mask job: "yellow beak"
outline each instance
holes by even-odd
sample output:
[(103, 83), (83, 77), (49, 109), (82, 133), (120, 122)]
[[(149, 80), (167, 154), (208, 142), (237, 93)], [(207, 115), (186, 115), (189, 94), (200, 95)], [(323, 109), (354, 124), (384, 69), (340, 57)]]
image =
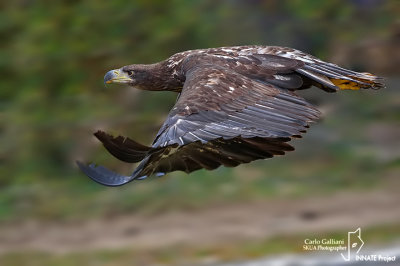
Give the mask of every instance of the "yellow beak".
[(104, 83), (108, 84), (113, 83), (121, 83), (125, 84), (128, 83), (132, 81), (131, 77), (125, 72), (120, 69), (115, 69), (107, 72), (104, 77)]

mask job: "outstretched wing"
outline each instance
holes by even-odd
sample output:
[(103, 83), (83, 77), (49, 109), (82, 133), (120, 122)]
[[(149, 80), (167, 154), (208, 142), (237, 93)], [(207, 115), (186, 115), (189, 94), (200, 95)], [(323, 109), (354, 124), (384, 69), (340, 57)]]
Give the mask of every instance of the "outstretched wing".
[(150, 150), (134, 172), (132, 176), (120, 176), (107, 170), (103, 167), (79, 165), (84, 172), (96, 181), (108, 185), (122, 185), (134, 179), (143, 178), (152, 174), (159, 175), (178, 170), (189, 172), (203, 168), (214, 169), (221, 165), (228, 166), (233, 166), (259, 159), (269, 158), (275, 155), (281, 155), (294, 148), (286, 143), (292, 137), (297, 137), (307, 129), (309, 123), (317, 119), (319, 115), (318, 111), (303, 99), (292, 92), (265, 82), (260, 82), (223, 67), (203, 65), (189, 69), (186, 74), (186, 80), (181, 95), (158, 134)]

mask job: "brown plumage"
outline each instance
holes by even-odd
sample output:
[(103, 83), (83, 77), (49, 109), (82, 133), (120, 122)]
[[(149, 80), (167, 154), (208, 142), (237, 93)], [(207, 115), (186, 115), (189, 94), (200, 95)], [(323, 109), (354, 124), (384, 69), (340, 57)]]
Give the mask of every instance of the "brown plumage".
[(179, 92), (180, 96), (151, 146), (145, 146), (123, 136), (115, 137), (99, 130), (95, 135), (110, 153), (122, 161), (139, 164), (132, 174), (128, 176), (119, 175), (101, 166), (78, 164), (81, 170), (95, 181), (105, 185), (118, 186), (153, 175), (161, 176), (169, 172), (180, 170), (188, 173), (203, 168), (211, 170), (222, 165), (232, 167), (255, 160), (269, 158), (294, 150), (287, 142), (305, 132), (311, 122), (315, 121), (319, 118), (320, 112), (293, 91), (309, 88), (313, 85), (328, 92), (334, 92), (340, 89), (378, 89), (384, 86), (381, 78), (368, 73), (358, 73), (318, 59), (305, 53), (291, 48), (264, 46), (239, 46), (187, 51), (176, 54), (164, 61), (150, 65), (130, 65), (108, 72), (105, 77), (105, 83), (123, 83), (144, 90), (165, 90)]

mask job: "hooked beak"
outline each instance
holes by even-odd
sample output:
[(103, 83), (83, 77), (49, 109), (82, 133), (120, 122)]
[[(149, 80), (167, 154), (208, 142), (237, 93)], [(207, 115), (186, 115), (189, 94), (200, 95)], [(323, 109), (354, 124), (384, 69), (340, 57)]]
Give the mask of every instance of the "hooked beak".
[(108, 84), (113, 83), (120, 83), (125, 84), (131, 82), (132, 82), (132, 80), (128, 74), (120, 69), (115, 69), (107, 72), (104, 77), (104, 83)]

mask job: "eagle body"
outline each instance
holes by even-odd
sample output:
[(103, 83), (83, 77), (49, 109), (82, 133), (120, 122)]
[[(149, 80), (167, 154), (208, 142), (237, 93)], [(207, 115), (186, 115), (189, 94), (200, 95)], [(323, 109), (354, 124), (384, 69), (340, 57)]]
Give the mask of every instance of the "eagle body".
[(161, 62), (148, 65), (129, 65), (107, 72), (104, 79), (105, 83), (121, 83), (145, 90), (178, 92), (179, 96), (151, 146), (143, 145), (129, 138), (120, 136), (114, 137), (102, 131), (97, 131), (95, 135), (109, 152), (120, 160), (131, 163), (139, 163), (131, 175), (123, 176), (102, 166), (88, 165), (78, 162), (78, 166), (84, 173), (97, 182), (109, 186), (118, 186), (153, 175), (160, 176), (170, 172), (179, 170), (189, 173), (203, 168), (211, 170), (221, 166), (233, 167), (259, 159), (266, 159), (295, 149), (287, 142), (305, 132), (309, 125), (320, 117), (320, 112), (295, 92), (315, 86), (327, 92), (335, 92), (339, 90), (378, 89), (383, 87), (382, 79), (369, 73), (360, 73), (342, 68), (334, 64), (325, 62), (308, 54), (291, 48), (272, 46), (236, 46), (185, 51), (174, 55)]

